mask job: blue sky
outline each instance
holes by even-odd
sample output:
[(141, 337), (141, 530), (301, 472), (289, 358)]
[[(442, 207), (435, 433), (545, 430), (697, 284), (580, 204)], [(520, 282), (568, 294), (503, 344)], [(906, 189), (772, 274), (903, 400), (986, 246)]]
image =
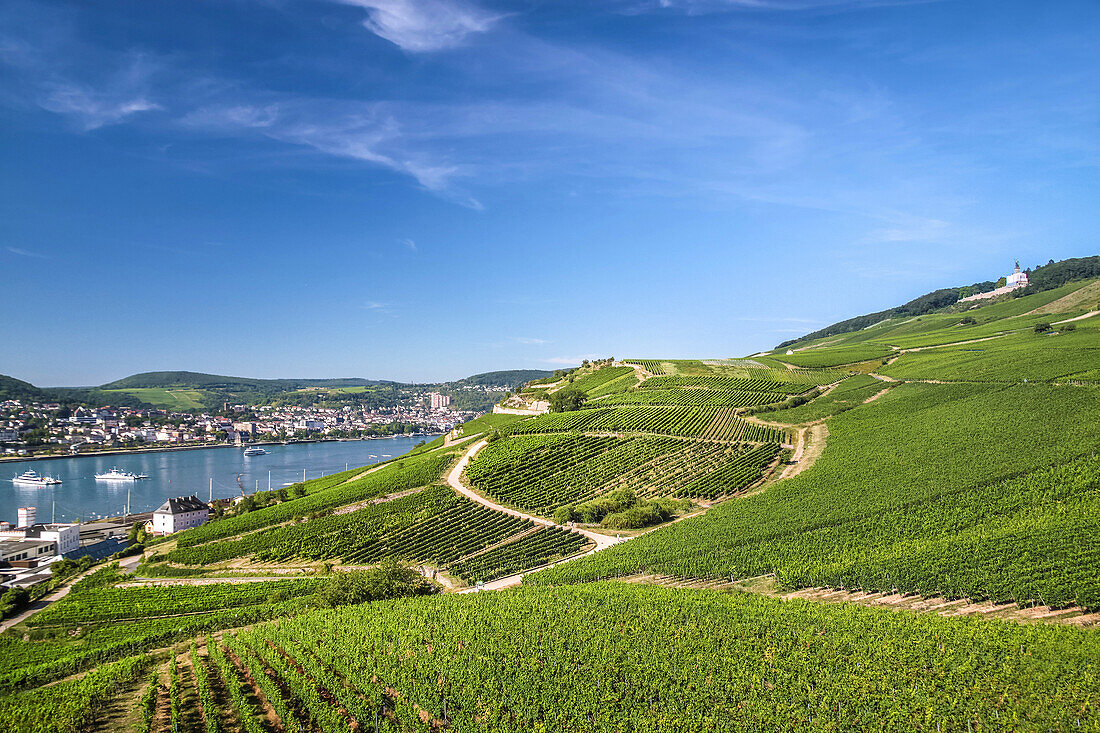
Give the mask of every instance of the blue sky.
[(1100, 4), (1093, 2), (902, 2), (843, 0), (641, 0), (508, 2), (433, 0), (250, 0), (89, 3), (6, 1), (0, 9), (0, 267), (7, 290), (0, 304), (0, 371), (43, 385), (88, 385), (151, 369), (185, 369), (259, 377), (338, 376), (434, 381), (503, 368), (553, 368), (589, 357), (718, 357), (748, 354), (845, 317), (888, 307), (939, 287), (997, 278), (1013, 265), (1095, 254), (1100, 153)]

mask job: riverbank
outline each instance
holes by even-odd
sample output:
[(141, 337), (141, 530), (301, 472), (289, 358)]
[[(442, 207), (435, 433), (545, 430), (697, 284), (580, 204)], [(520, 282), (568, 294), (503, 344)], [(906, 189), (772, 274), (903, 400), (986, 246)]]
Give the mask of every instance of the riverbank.
[[(68, 458), (97, 457), (113, 455), (127, 455), (195, 450), (218, 448), (241, 448), (245, 446), (231, 443), (215, 443), (178, 446), (167, 446), (132, 448), (118, 448), (82, 451), (76, 454), (66, 453), (30, 455), (8, 455), (0, 456), (0, 464), (11, 462), (64, 459)], [(351, 438), (299, 439), (285, 443), (277, 441), (249, 442), (246, 446), (268, 446), (367, 441), (417, 437), (428, 439), (437, 437), (444, 433), (418, 433), (414, 434), (397, 434), (386, 436), (371, 436)]]

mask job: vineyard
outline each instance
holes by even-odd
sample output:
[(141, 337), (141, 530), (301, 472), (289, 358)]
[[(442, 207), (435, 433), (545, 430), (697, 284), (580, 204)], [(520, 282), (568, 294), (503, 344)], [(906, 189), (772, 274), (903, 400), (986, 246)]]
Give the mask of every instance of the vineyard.
[(554, 527), (544, 527), (524, 536), (519, 539), (488, 550), (451, 565), (448, 571), (469, 583), (491, 580), (541, 566), (578, 553), (589, 543), (581, 534)]
[(373, 563), (388, 558), (443, 564), (499, 541), (528, 527), (527, 521), (498, 513), (473, 503), (444, 486), (431, 486), (393, 500), (369, 505), (352, 512), (321, 517), (302, 523), (248, 535), (237, 540), (223, 541), (175, 550), (167, 555), (167, 561), (188, 565), (205, 565), (234, 558), (250, 556), (257, 562), (281, 562), (291, 560), (321, 560), (338, 558), (350, 563)]
[(604, 367), (596, 371), (576, 379), (567, 386), (586, 393), (590, 396), (609, 394), (605, 390), (609, 384), (624, 377), (635, 374), (633, 368), (626, 366), (622, 367)]
[(606, 396), (588, 404), (588, 406), (635, 405), (700, 406), (743, 407), (779, 402), (787, 398), (787, 394), (780, 393), (709, 389), (643, 389), (639, 390)]
[(628, 359), (623, 363), (636, 364), (649, 373), (655, 375), (661, 375), (666, 374), (662, 361), (656, 360), (650, 360)]
[(575, 431), (596, 432), (649, 433), (717, 440), (782, 443), (788, 439), (782, 430), (744, 421), (738, 417), (735, 409), (714, 407), (694, 408), (686, 406), (673, 407), (657, 406), (627, 406), (589, 409), (544, 415), (517, 425), (511, 432), (515, 434), (528, 434)]
[[(531, 577), (529, 583), (556, 583), (646, 572), (680, 576), (749, 578), (773, 573), (785, 587), (824, 586), (938, 594), (959, 597), (1100, 608), (1100, 588), (1095, 581), (1100, 555), (1093, 540), (1100, 528), (1100, 466), (1092, 453), (1100, 442), (1100, 399), (1088, 388), (1024, 385), (1008, 389), (966, 385), (907, 384), (895, 387), (883, 398), (830, 419), (829, 448), (811, 471), (778, 483), (761, 494), (714, 507), (702, 517), (685, 520), (619, 546)], [(906, 452), (877, 450), (879, 445), (906, 445)]]
[[(661, 376), (646, 380), (641, 386), (641, 390), (663, 390), (676, 389), (699, 390), (740, 391), (767, 393), (798, 394), (807, 391), (812, 385), (813, 380), (805, 382), (779, 378), (752, 378), (714, 376)], [(780, 372), (774, 372), (779, 377), (785, 376)], [(767, 375), (771, 377), (773, 373), (769, 371)]]
[[(373, 607), (369, 614), (355, 608), (322, 611), (226, 635), (211, 651), (220, 660), (221, 673), (253, 694), (233, 696), (242, 718), (258, 714), (248, 699), (266, 699), (285, 730), (311, 725), (318, 730), (517, 730), (656, 731), (821, 728), (833, 730), (1012, 730), (1021, 727), (1064, 730), (1100, 727), (1100, 711), (1086, 701), (1096, 692), (1091, 667), (1100, 653), (1100, 637), (1086, 631), (892, 613), (866, 609), (616, 584), (395, 601)], [(954, 676), (964, 668), (966, 694), (959, 694)]]
[(32, 617), (27, 623), (30, 627), (65, 625), (76, 625), (111, 621), (156, 618), (163, 616), (189, 614), (222, 609), (265, 604), (274, 595), (287, 599), (314, 593), (316, 581), (308, 579), (249, 583), (241, 585), (223, 584), (208, 586), (131, 587), (126, 588), (106, 587), (75, 594), (65, 603), (55, 604)]
[(782, 405), (777, 405), (778, 409), (759, 415), (767, 421), (791, 424), (805, 423), (841, 413), (859, 406), (867, 399), (890, 386), (890, 384), (865, 374), (857, 374), (843, 380), (829, 392), (805, 404), (784, 409)]
[(641, 496), (668, 496), (712, 499), (735, 493), (760, 477), (780, 449), (776, 444), (754, 445), (693, 442), (674, 438), (614, 438), (569, 434), (565, 435), (528, 435), (503, 438), (486, 447), (467, 468), (466, 475), (476, 488), (496, 500), (531, 511), (547, 514), (562, 505), (582, 502), (616, 489), (627, 488)]
[(838, 347), (813, 348), (798, 351), (793, 354), (777, 355), (782, 361), (804, 368), (818, 368), (831, 367), (882, 358), (890, 355), (893, 351), (890, 346), (881, 344), (868, 344), (864, 343)]
[(501, 439), (486, 447), (466, 469), (466, 475), (477, 489), (502, 503), (537, 512), (548, 513), (560, 505), (583, 501), (604, 492), (603, 487), (625, 471), (648, 464), (682, 447), (682, 441), (675, 438), (626, 438), (596, 437), (571, 434), (564, 436), (515, 436)]
[(399, 460), (361, 478), (344, 483), (337, 483), (329, 488), (258, 510), (212, 522), (179, 534), (175, 541), (177, 547), (187, 547), (215, 540), (244, 534), (284, 523), (307, 515), (329, 511), (341, 506), (432, 483), (440, 476), (457, 455), (456, 451), (438, 451)]

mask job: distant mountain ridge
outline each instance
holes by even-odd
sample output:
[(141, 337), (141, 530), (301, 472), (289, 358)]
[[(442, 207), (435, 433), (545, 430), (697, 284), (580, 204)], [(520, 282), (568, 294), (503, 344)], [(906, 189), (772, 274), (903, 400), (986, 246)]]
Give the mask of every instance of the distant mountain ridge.
[[(939, 311), (952, 306), (967, 294), (992, 290), (995, 284), (993, 280), (968, 286), (940, 289), (924, 295), (897, 307), (844, 320), (800, 337), (782, 342), (775, 348), (783, 348), (824, 337), (854, 332), (890, 318), (912, 318)], [(1012, 293), (1009, 297), (1020, 297), (1052, 289), (1073, 281), (1100, 277), (1100, 255), (1081, 258), (1072, 258), (1026, 270), (1029, 276), (1029, 285)]]
[(101, 389), (179, 388), (219, 388), (268, 387), (288, 389), (307, 387), (320, 387), (369, 386), (394, 382), (386, 380), (370, 380), (361, 378), (295, 379), (265, 379), (227, 376), (187, 371), (155, 371), (136, 374), (102, 385)]
[[(88, 404), (139, 407), (158, 406), (149, 401), (148, 393), (193, 392), (192, 398), (210, 406), (220, 405), (224, 401), (262, 401), (302, 390), (315, 389), (321, 392), (352, 388), (369, 388), (386, 393), (384, 399), (392, 399), (401, 388), (436, 389), (453, 395), (459, 404), (466, 405), (460, 398), (465, 389), (493, 387), (516, 389), (528, 381), (550, 376), (551, 372), (544, 370), (504, 370), (481, 373), (450, 382), (428, 383), (408, 383), (360, 378), (304, 378), (264, 379), (219, 375), (180, 370), (138, 373), (95, 387), (38, 387), (28, 382), (0, 374), (0, 400), (14, 399), (23, 401), (56, 402), (69, 405)], [(470, 407), (480, 409), (484, 406), (476, 400)]]

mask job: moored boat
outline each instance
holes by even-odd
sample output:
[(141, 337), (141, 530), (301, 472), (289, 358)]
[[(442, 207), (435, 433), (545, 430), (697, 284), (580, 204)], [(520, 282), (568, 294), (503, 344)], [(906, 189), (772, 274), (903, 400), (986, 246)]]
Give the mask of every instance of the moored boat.
[(22, 474), (12, 479), (13, 484), (24, 486), (44, 486), (61, 484), (62, 480), (49, 476), (39, 476), (33, 469), (29, 469)]

